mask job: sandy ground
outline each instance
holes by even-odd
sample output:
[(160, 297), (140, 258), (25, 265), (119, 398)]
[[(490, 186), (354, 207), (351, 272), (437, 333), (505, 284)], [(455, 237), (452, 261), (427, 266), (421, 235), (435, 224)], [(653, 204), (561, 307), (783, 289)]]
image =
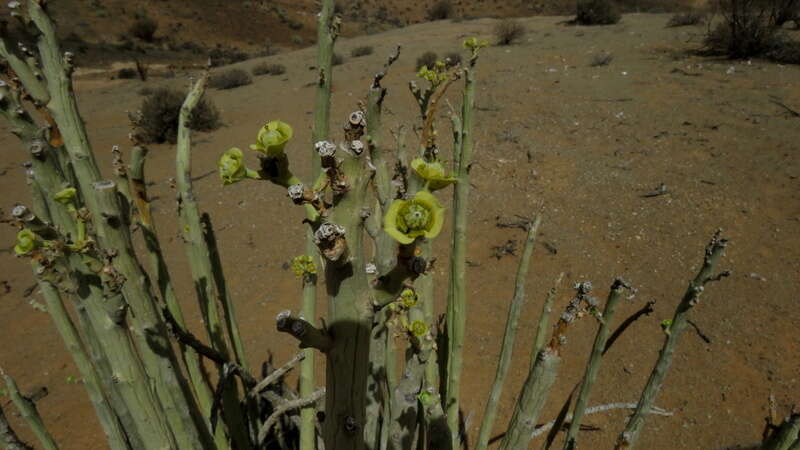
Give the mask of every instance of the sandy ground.
[[(723, 264), (734, 276), (710, 287), (691, 317), (709, 342), (690, 329), (684, 336), (657, 405), (676, 414), (649, 419), (640, 449), (710, 449), (759, 440), (769, 394), (775, 394), (781, 415), (800, 400), (800, 339), (796, 332), (800, 317), (800, 198), (799, 121), (774, 101), (800, 109), (800, 69), (761, 61), (732, 62), (692, 56), (686, 51), (697, 47), (703, 28), (665, 29), (666, 15), (626, 15), (619, 25), (591, 28), (563, 26), (561, 16), (524, 19), (529, 33), (520, 45), (485, 48), (480, 61), (476, 139), (478, 143), (470, 210), (468, 351), (462, 382), (464, 411), (472, 416), (469, 432), (474, 439), (494, 373), (518, 257), (494, 258), (492, 247), (523, 238), (521, 231), (496, 227), (498, 216), (528, 215), (543, 201), (545, 217), (528, 284), (529, 298), (521, 324), (513, 366), (501, 403), (497, 432), (504, 428), (525, 375), (536, 321), (546, 291), (560, 270), (567, 274), (556, 303), (563, 308), (576, 281), (591, 280), (602, 298), (614, 276), (622, 275), (638, 288), (638, 296), (618, 309), (619, 320), (655, 299), (657, 312), (638, 321), (606, 357), (590, 404), (636, 401), (664, 339), (658, 323), (669, 317), (701, 261), (703, 248), (715, 228), (721, 227), (732, 241)], [(247, 147), (264, 121), (279, 118), (295, 125), (296, 137), (289, 150), (297, 172), (306, 175), (313, 99), (313, 49), (266, 58), (287, 65), (286, 76), (256, 78), (254, 84), (230, 91), (210, 91), (208, 95), (220, 107), (226, 126), (211, 134), (197, 134), (193, 163), (201, 205), (212, 214), (250, 359), (259, 364), (271, 350), (279, 362), (294, 354), (296, 343), (273, 330), (276, 312), (299, 305), (299, 282), (281, 266), (305, 248), (300, 209), (291, 207), (283, 192), (266, 183), (250, 182), (222, 188), (214, 172), (218, 155), (229, 146)], [(107, 448), (82, 386), (67, 381), (79, 375), (45, 314), (31, 308), (23, 293), (33, 282), (27, 265), (10, 254), (14, 230), (0, 227), (0, 317), (0, 363), (27, 391), (45, 385), (51, 393), (38, 403), (47, 424), (65, 449)], [(338, 43), (343, 56), (356, 45), (373, 45), (376, 53), (336, 66), (333, 102), (334, 131), (364, 95), (371, 77), (396, 44), (403, 44), (403, 55), (385, 80), (389, 90), (385, 122), (392, 127), (415, 120), (414, 103), (407, 89), (416, 56), (429, 49), (442, 53), (458, 49), (464, 36), (490, 37), (493, 19), (455, 23), (430, 23)], [(126, 111), (139, 106), (139, 81), (79, 82), (78, 94), (96, 152), (108, 172), (111, 145), (127, 143)], [(195, 332), (201, 330), (182, 245), (177, 237), (174, 196), (167, 180), (174, 175), (174, 148), (154, 145), (148, 168), (158, 224), (177, 286)], [(570, 332), (561, 374), (541, 419), (551, 419), (581, 375), (597, 325), (585, 319)], [(1, 124), (0, 207), (29, 199), (21, 166), (26, 154)], [(585, 421), (602, 429), (581, 435), (585, 448), (608, 448), (624, 423), (624, 411), (589, 416)], [(444, 311), (445, 263), (437, 266), (438, 311)], [(593, 54), (610, 51), (614, 58), (608, 66), (590, 67)], [(669, 194), (650, 198), (641, 196), (665, 183)], [(151, 82), (186, 86), (186, 77)], [(437, 253), (446, 261), (446, 238), (436, 243)], [(251, 60), (237, 65), (249, 69), (261, 60)], [(23, 437), (30, 432), (12, 418)], [(442, 121), (440, 135), (450, 134)]]

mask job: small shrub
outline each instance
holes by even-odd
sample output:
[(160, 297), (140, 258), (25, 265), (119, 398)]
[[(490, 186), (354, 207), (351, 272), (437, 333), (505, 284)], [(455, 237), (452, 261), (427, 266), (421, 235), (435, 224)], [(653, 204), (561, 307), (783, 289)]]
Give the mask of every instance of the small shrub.
[(270, 56), (274, 55), (278, 53), (278, 49), (275, 45), (273, 41), (271, 39), (267, 39), (264, 44), (263, 50), (260, 52), (260, 56)]
[(581, 25), (606, 25), (618, 23), (621, 17), (619, 12), (616, 7), (612, 4), (610, 0), (579, 0), (576, 9), (576, 17), (574, 22)]
[(800, 27), (800, 0), (770, 0), (770, 23), (777, 27), (782, 27), (787, 22), (794, 21), (796, 26)]
[(223, 90), (236, 88), (242, 86), (252, 84), (252, 79), (243, 69), (231, 69), (215, 75), (210, 78), (209, 82), (209, 86), (213, 88)]
[(666, 26), (669, 28), (674, 27), (678, 27), (698, 25), (705, 23), (706, 18), (704, 13), (693, 11), (691, 12), (687, 12), (674, 14), (669, 20)]
[(496, 24), (493, 31), (499, 45), (509, 45), (517, 41), (523, 37), (525, 33), (525, 29), (523, 25), (517, 21), (512, 19), (504, 19)]
[(424, 66), (427, 66), (428, 68), (432, 68), (438, 60), (438, 56), (435, 52), (431, 51), (427, 51), (419, 56), (416, 61), (416, 69), (418, 70)]
[(733, 58), (746, 58), (765, 54), (776, 45), (776, 33), (777, 29), (772, 22), (770, 5), (762, 0), (718, 0), (716, 6), (723, 19), (707, 35), (705, 39), (706, 48), (713, 53), (728, 55)]
[(454, 11), (452, 3), (448, 0), (439, 0), (430, 7), (427, 11), (427, 17), (429, 21), (444, 20), (450, 18), (453, 14)]
[(144, 86), (137, 91), (137, 95), (138, 94), (142, 96), (146, 96), (151, 95), (154, 91), (153, 87)]
[(447, 68), (451, 68), (456, 66), (460, 64), (462, 60), (461, 53), (453, 51), (446, 54), (444, 60), (445, 64)]
[(332, 66), (337, 66), (343, 64), (344, 60), (344, 58), (338, 53), (333, 52), (332, 58), (331, 62)]
[(178, 45), (179, 50), (187, 51), (193, 54), (200, 54), (205, 52), (205, 49), (200, 45), (192, 41), (187, 41)]
[[(177, 135), (179, 113), (186, 94), (176, 89), (164, 88), (158, 88), (149, 92), (144, 99), (140, 108), (142, 115), (137, 124), (137, 137), (145, 143), (176, 143)], [(217, 129), (220, 125), (219, 113), (215, 106), (208, 100), (202, 99), (193, 112), (189, 122), (189, 128), (198, 131), (211, 131)]]
[(141, 81), (147, 81), (148, 75), (150, 70), (149, 65), (145, 63), (139, 59), (134, 60), (135, 65), (135, 69), (138, 76)]
[(136, 78), (138, 74), (137, 73), (136, 69), (132, 68), (121, 68), (117, 73), (117, 78), (120, 79), (132, 79)]
[(300, 35), (295, 34), (291, 36), (291, 42), (296, 45), (300, 46), (304, 44), (304, 40), (303, 39)]
[(613, 59), (613, 54), (603, 52), (593, 55), (590, 62), (590, 67), (596, 67), (605, 66), (611, 63)]
[(235, 63), (247, 60), (250, 57), (247, 53), (232, 47), (221, 46), (217, 46), (209, 52), (209, 59), (210, 57), (212, 67), (218, 67)]
[(373, 47), (371, 46), (360, 46), (353, 49), (352, 49), (351, 53), (351, 57), (358, 57), (370, 55), (373, 53)]
[(252, 69), (252, 73), (254, 76), (267, 75), (280, 75), (285, 73), (286, 69), (284, 65), (278, 64), (261, 63), (257, 65)]
[(158, 28), (158, 23), (146, 15), (142, 15), (137, 17), (129, 30), (132, 35), (141, 40), (147, 42), (153, 42), (155, 34)]
[(765, 56), (775, 62), (783, 64), (800, 64), (800, 42), (792, 40), (783, 35), (776, 35), (774, 41), (769, 50), (767, 50)]

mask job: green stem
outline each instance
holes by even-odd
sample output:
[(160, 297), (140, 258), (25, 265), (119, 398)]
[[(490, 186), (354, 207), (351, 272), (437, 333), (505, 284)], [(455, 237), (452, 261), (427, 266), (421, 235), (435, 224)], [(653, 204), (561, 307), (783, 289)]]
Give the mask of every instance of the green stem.
[(532, 368), (537, 359), (537, 355), (543, 350), (549, 327), (549, 317), (552, 312), (552, 305), (556, 295), (559, 286), (565, 274), (562, 271), (555, 280), (544, 301), (538, 322), (537, 327), (530, 366)]
[[(135, 146), (131, 152), (131, 160), (128, 173), (130, 185), (130, 192), (131, 200), (137, 212), (137, 222), (141, 228), (145, 243), (150, 270), (160, 294), (172, 316), (180, 326), (185, 328), (185, 322), (182, 310), (175, 293), (171, 278), (158, 237), (150, 206), (150, 202), (147, 194), (145, 178), (145, 165), (148, 149), (141, 146)], [(187, 370), (192, 389), (197, 400), (203, 417), (209, 418), (213, 401), (213, 394), (199, 356), (195, 350), (179, 341), (178, 348)], [(223, 429), (219, 426), (213, 435), (217, 450), (229, 449), (229, 444)]]
[(719, 278), (720, 275), (715, 274), (715, 268), (722, 256), (727, 245), (727, 240), (720, 237), (719, 229), (713, 237), (706, 249), (703, 264), (698, 274), (690, 283), (681, 301), (677, 307), (656, 364), (641, 395), (635, 411), (629, 419), (625, 429), (619, 436), (616, 445), (616, 449), (631, 449), (635, 446), (647, 415), (652, 407), (664, 381), (672, 361), (672, 357), (681, 335), (688, 325), (689, 313), (699, 300), (706, 284)]
[[(83, 346), (81, 339), (64, 306), (59, 292), (50, 282), (40, 279), (39, 285), (55, 325), (82, 374), (87, 391), (99, 417), (101, 423), (113, 449), (140, 445), (140, 439), (133, 420), (127, 407), (119, 396), (117, 388), (111, 381), (111, 370), (94, 330), (88, 320), (83, 305), (76, 308), (84, 333), (86, 343), (92, 354), (91, 359)], [(85, 223), (82, 231), (76, 232), (76, 223), (81, 224), (82, 220), (75, 221), (74, 206), (60, 204), (52, 197), (65, 186), (66, 181), (60, 167), (55, 149), (50, 146), (40, 137), (39, 129), (21, 106), (16, 95), (12, 95), (6, 86), (1, 86), (0, 91), (3, 99), (1, 112), (14, 127), (14, 132), (26, 145), (31, 153), (32, 169), (28, 172), (35, 214), (54, 224), (60, 232), (74, 241), (77, 233), (78, 241), (85, 238)], [(102, 292), (88, 281), (97, 278), (93, 272), (85, 271), (82, 278), (88, 295), (102, 298)], [(34, 274), (41, 270), (41, 266), (34, 262)], [(77, 264), (74, 270), (80, 270), (81, 265)]]
[[(314, 450), (316, 447), (316, 403), (302, 407), (300, 411), (301, 418), (300, 435), (300, 450)], [(315, 373), (315, 349), (310, 348), (303, 350), (305, 358), (301, 361), (300, 368), (300, 380), (299, 393), (301, 398), (307, 398), (313, 393), (316, 386)], [(309, 275), (304, 277), (303, 282), (303, 302), (301, 312), (302, 316), (310, 320), (314, 320), (316, 313), (316, 283), (317, 279), (316, 275)]]
[(325, 261), (325, 284), (328, 296), (328, 332), (334, 339), (334, 345), (327, 353), (325, 421), (323, 431), (327, 450), (359, 450), (364, 448), (363, 428), (365, 423), (366, 390), (369, 374), (369, 358), (373, 317), (372, 304), (373, 292), (365, 270), (366, 262), (363, 239), (364, 223), (360, 213), (366, 204), (367, 187), (371, 177), (363, 157), (344, 155), (339, 168), (347, 179), (349, 190), (341, 196), (332, 211), (329, 221), (343, 227), (348, 257), (347, 261)]
[[(332, 64), (333, 48), (336, 37), (333, 33), (332, 24), (334, 12), (334, 0), (322, 0), (318, 19), (317, 38), (317, 65), (320, 77), (315, 94), (314, 123), (312, 131), (312, 143), (311, 158), (313, 179), (317, 179), (321, 171), (320, 159), (313, 148), (314, 143), (328, 139), (330, 123), (330, 103), (332, 80)], [(316, 446), (316, 402), (303, 406), (300, 412), (301, 417), (300, 436), (300, 450), (314, 450)], [(305, 350), (305, 359), (301, 362), (300, 373), (300, 397), (306, 398), (313, 394), (316, 387), (315, 362), (315, 350), (310, 348)], [(316, 308), (317, 294), (316, 276), (304, 281), (301, 315), (308, 320), (314, 321), (317, 313)], [(314, 255), (314, 260), (318, 263), (317, 251), (311, 231), (307, 231), (306, 240), (306, 254)], [(308, 217), (317, 216), (311, 205), (305, 205)]]
[(6, 374), (3, 374), (8, 391), (12, 401), (22, 416), (25, 421), (30, 427), (45, 450), (58, 450), (58, 446), (46, 428), (44, 423), (37, 410), (35, 403), (21, 394), (16, 383), (13, 378)]
[[(317, 55), (318, 78), (317, 87), (315, 92), (314, 125), (312, 131), (312, 144), (327, 139), (330, 125), (330, 103), (332, 80), (332, 61), (334, 44), (338, 35), (339, 19), (334, 16), (334, 0), (322, 0), (321, 9), (318, 16), (317, 43), (318, 50)], [(320, 158), (312, 157), (312, 174), (315, 179), (321, 169)]]
[(612, 284), (605, 308), (600, 318), (601, 322), (597, 332), (590, 356), (575, 405), (572, 419), (565, 440), (565, 450), (575, 449), (578, 432), (591, 394), (591, 390), (595, 382), (610, 330), (610, 324), (613, 319), (617, 304), (622, 297), (625, 290), (628, 286), (620, 279), (616, 279)]
[(33, 450), (33, 448), (19, 438), (9, 423), (1, 406), (0, 407), (0, 444), (7, 450)]
[(447, 309), (447, 335), (448, 339), (447, 360), (447, 383), (444, 406), (447, 413), (448, 425), (453, 432), (453, 448), (460, 448), (459, 424), (460, 392), (461, 371), (463, 363), (463, 348), (466, 320), (466, 254), (468, 202), (469, 192), (469, 171), (474, 146), (473, 137), (473, 111), (475, 92), (475, 60), (471, 59), (470, 67), (464, 69), (465, 77), (462, 112), (461, 144), (457, 151), (458, 168), (456, 174), (458, 181), (454, 187), (453, 212), (453, 229), (450, 286)]
[(28, 12), (32, 21), (39, 30), (37, 45), (50, 99), (47, 106), (55, 122), (50, 134), (61, 133), (79, 189), (93, 218), (93, 223), (101, 248), (115, 251), (114, 266), (128, 281), (123, 286), (124, 295), (134, 314), (132, 322), (139, 352), (157, 393), (158, 400), (163, 403), (169, 425), (179, 439), (179, 448), (196, 448), (201, 445), (201, 436), (194, 420), (199, 420), (190, 396), (185, 395), (183, 380), (172, 348), (166, 334), (166, 329), (155, 308), (156, 301), (150, 289), (149, 282), (134, 253), (129, 230), (123, 222), (124, 215), (117, 200), (113, 183), (100, 182), (101, 177), (74, 94), (71, 77), (73, 69), (71, 55), (62, 53), (53, 23), (44, 8), (45, 3), (38, 0), (28, 0)]
[[(191, 132), (188, 125), (191, 114), (205, 92), (208, 75), (206, 71), (196, 82), (188, 94), (180, 110), (176, 156), (177, 186), (179, 197), (179, 207), (180, 225), (188, 257), (195, 289), (198, 297), (212, 348), (229, 360), (229, 349), (226, 337), (233, 343), (235, 361), (241, 366), (246, 368), (241, 339), (235, 326), (235, 318), (223, 313), (227, 311), (233, 311), (231, 298), (223, 295), (215, 277), (211, 251), (204, 228), (197, 200), (194, 194), (191, 177)], [(223, 399), (227, 426), (236, 447), (240, 449), (250, 448), (250, 440), (247, 433), (246, 421), (238, 404), (238, 386), (234, 383), (229, 383), (226, 387)]]
[(501, 352), (493, 385), (485, 409), (483, 420), (480, 428), (478, 440), (476, 444), (476, 450), (483, 450), (487, 448), (493, 427), (506, 376), (511, 363), (514, 343), (520, 315), (526, 299), (525, 294), (525, 285), (528, 274), (529, 263), (538, 229), (541, 222), (541, 216), (537, 216), (533, 223), (529, 226), (523, 252), (517, 269), (514, 295), (508, 313), (505, 331), (501, 348)]
[[(128, 438), (116, 414), (102, 389), (102, 383), (99, 375), (92, 363), (64, 304), (57, 288), (47, 281), (40, 279), (38, 285), (43, 297), (52, 320), (74, 361), (81, 375), (85, 387), (107, 437), (111, 449), (127, 449), (132, 448), (128, 442)], [(40, 265), (33, 262), (32, 267), (35, 274)]]
[(783, 422), (766, 441), (763, 445), (760, 450), (794, 450), (800, 447), (800, 413), (794, 413)]
[(210, 439), (192, 397), (180, 371), (178, 361), (168, 337), (165, 324), (156, 308), (156, 300), (152, 294), (149, 279), (135, 256), (131, 237), (126, 227), (122, 225), (115, 183), (107, 180), (93, 184), (93, 196), (98, 200), (93, 214), (100, 219), (94, 221), (100, 244), (105, 248), (115, 249), (117, 253), (114, 259), (114, 267), (127, 281), (122, 286), (122, 291), (133, 312), (131, 321), (134, 326), (134, 337), (150, 380), (155, 388), (156, 398), (162, 403), (170, 429), (174, 434), (179, 448), (196, 448), (201, 445), (199, 439)]

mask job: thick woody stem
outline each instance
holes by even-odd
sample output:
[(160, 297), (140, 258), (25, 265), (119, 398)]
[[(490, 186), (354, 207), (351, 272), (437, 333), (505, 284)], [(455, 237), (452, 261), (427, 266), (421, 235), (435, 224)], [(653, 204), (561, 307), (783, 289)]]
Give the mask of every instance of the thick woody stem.
[(324, 353), (331, 349), (333, 342), (329, 335), (323, 330), (317, 328), (302, 318), (293, 317), (290, 310), (280, 311), (276, 318), (276, 326), (278, 331), (289, 333), (300, 342), (300, 348), (309, 348), (316, 349)]
[(705, 285), (709, 282), (720, 278), (715, 272), (716, 266), (723, 255), (728, 241), (721, 237), (721, 231), (717, 230), (706, 248), (703, 264), (698, 274), (690, 283), (681, 301), (677, 307), (660, 353), (657, 362), (643, 391), (636, 409), (628, 422), (624, 431), (619, 435), (615, 449), (630, 449), (635, 446), (646, 418), (665, 379), (672, 361), (672, 357), (681, 335), (688, 325), (688, 317), (691, 310), (699, 301)]
[(45, 450), (58, 450), (58, 446), (46, 428), (44, 423), (37, 410), (35, 403), (30, 399), (21, 394), (15, 381), (11, 376), (3, 373), (3, 377), (12, 401), (26, 422), (30, 427)]
[(508, 313), (500, 356), (494, 381), (485, 409), (484, 415), (476, 445), (476, 450), (486, 450), (489, 441), (494, 423), (506, 376), (512, 360), (513, 349), (519, 318), (526, 299), (525, 294), (525, 285), (528, 275), (529, 262), (533, 249), (538, 228), (541, 222), (541, 216), (537, 216), (533, 222), (528, 225), (527, 237), (517, 271), (513, 298)]

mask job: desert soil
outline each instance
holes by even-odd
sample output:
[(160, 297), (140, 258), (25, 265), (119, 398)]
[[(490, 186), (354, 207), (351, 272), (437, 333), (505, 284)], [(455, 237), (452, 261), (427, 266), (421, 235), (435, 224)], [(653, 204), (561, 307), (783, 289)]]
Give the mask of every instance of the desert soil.
[[(709, 286), (691, 318), (707, 340), (691, 329), (684, 336), (657, 405), (675, 414), (649, 418), (640, 449), (710, 449), (759, 441), (769, 396), (774, 393), (781, 416), (800, 400), (800, 238), (800, 117), (778, 104), (800, 111), (800, 68), (761, 61), (732, 61), (695, 56), (704, 27), (664, 29), (669, 15), (626, 15), (619, 25), (590, 28), (563, 26), (564, 16), (523, 19), (529, 33), (518, 45), (485, 48), (480, 57), (476, 131), (477, 148), (472, 184), (469, 237), (467, 352), (462, 383), (470, 436), (474, 439), (494, 374), (518, 256), (493, 257), (493, 247), (524, 238), (520, 230), (496, 227), (498, 221), (529, 215), (543, 202), (544, 220), (533, 261), (513, 366), (501, 403), (497, 432), (507, 422), (528, 366), (535, 324), (546, 292), (560, 271), (566, 274), (556, 302), (556, 312), (566, 304), (575, 282), (590, 280), (602, 299), (614, 276), (623, 276), (639, 289), (635, 298), (619, 307), (618, 321), (655, 299), (655, 313), (636, 322), (605, 358), (591, 404), (636, 401), (664, 340), (659, 322), (668, 318), (700, 264), (705, 243), (719, 226), (731, 240), (723, 265), (733, 276)], [(302, 216), (279, 189), (267, 183), (247, 182), (223, 188), (215, 174), (218, 155), (230, 146), (247, 147), (264, 121), (281, 118), (295, 126), (296, 137), (288, 149), (297, 172), (306, 176), (313, 100), (313, 48), (264, 58), (287, 66), (285, 76), (255, 78), (253, 85), (207, 94), (220, 107), (226, 126), (213, 133), (196, 135), (193, 156), (196, 192), (214, 221), (250, 359), (255, 366), (272, 352), (277, 363), (297, 352), (294, 340), (273, 330), (276, 312), (299, 305), (300, 284), (283, 265), (305, 248)], [(39, 294), (24, 295), (34, 283), (28, 265), (12, 256), (13, 228), (0, 227), (0, 318), (0, 365), (28, 391), (45, 385), (51, 393), (37, 403), (47, 425), (65, 449), (107, 448), (82, 385), (68, 381), (79, 374), (46, 315), (28, 305)], [(385, 123), (410, 130), (417, 116), (406, 83), (414, 77), (414, 59), (424, 51), (454, 52), (466, 36), (491, 37), (492, 18), (474, 21), (428, 23), (337, 43), (344, 56), (356, 45), (374, 45), (374, 55), (347, 59), (334, 70), (333, 119), (335, 132), (364, 95), (373, 75), (397, 43), (403, 45), (402, 56), (384, 81), (389, 90)], [(77, 91), (96, 153), (109, 176), (111, 145), (127, 146), (127, 111), (138, 108), (140, 81), (78, 81)], [(169, 180), (174, 174), (174, 147), (153, 145), (147, 169), (162, 241), (193, 330), (201, 330), (182, 244), (177, 236), (174, 196)], [(582, 373), (597, 324), (589, 317), (570, 330), (559, 381), (541, 418), (550, 421)], [(28, 156), (3, 122), (0, 137), (0, 204), (6, 211), (29, 198), (21, 166)], [(586, 422), (601, 429), (581, 435), (585, 448), (608, 448), (625, 423), (626, 411), (587, 416)], [(446, 281), (447, 239), (439, 239), (435, 247), (442, 263), (437, 266), (437, 310), (442, 312)], [(188, 86), (186, 74), (170, 80), (152, 80), (148, 85)], [(593, 56), (604, 51), (614, 55), (609, 65), (591, 68)], [(13, 416), (18, 431), (29, 440), (32, 433)], [(642, 197), (664, 183), (666, 195)], [(448, 123), (440, 120), (440, 136), (449, 137)], [(236, 65), (248, 70), (262, 60), (250, 60)], [(448, 97), (455, 107), (460, 102), (455, 88)], [(11, 410), (7, 397), (0, 397), (4, 409)]]

